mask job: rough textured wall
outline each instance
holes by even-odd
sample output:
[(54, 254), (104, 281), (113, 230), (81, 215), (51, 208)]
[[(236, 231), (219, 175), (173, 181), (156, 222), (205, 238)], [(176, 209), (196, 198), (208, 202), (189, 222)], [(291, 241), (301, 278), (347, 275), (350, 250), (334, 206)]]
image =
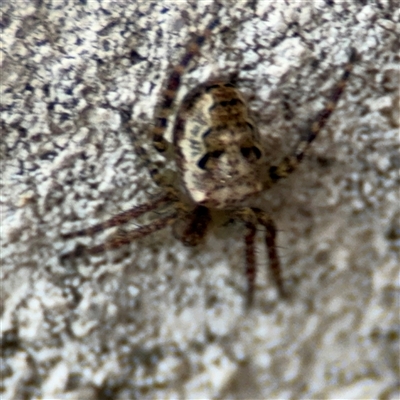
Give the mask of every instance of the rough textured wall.
[[(2, 8), (1, 178), (2, 338), (4, 365), (2, 376), (4, 399), (54, 398), (83, 399), (183, 398), (264, 399), (393, 399), (400, 395), (395, 383), (399, 373), (399, 317), (399, 63), (398, 54), (399, 10), (394, 1), (351, 1), (273, 2), (258, 0), (232, 2), (192, 1), (124, 2), (71, 1), (5, 2)], [(60, 255), (80, 244), (101, 243), (110, 233), (65, 241), (60, 234), (91, 225), (152, 198), (159, 191), (132, 150), (131, 137), (146, 143), (161, 88), (171, 67), (182, 57), (191, 32), (200, 32), (217, 13), (221, 22), (185, 75), (179, 97), (205, 79), (238, 72), (238, 85), (249, 101), (272, 161), (291, 149), (311, 119), (319, 111), (341, 73), (350, 46), (357, 48), (359, 59), (340, 103), (299, 170), (253, 202), (271, 213), (279, 229), (279, 245), (285, 280), (291, 292), (291, 301), (281, 302), (266, 274), (267, 261), (260, 232), (257, 255), (259, 270), (255, 305), (244, 313), (245, 282), (242, 227), (233, 225), (211, 234), (202, 246), (186, 249), (167, 229), (116, 251), (60, 264)], [(131, 131), (124, 130), (123, 117), (128, 112), (132, 113)]]

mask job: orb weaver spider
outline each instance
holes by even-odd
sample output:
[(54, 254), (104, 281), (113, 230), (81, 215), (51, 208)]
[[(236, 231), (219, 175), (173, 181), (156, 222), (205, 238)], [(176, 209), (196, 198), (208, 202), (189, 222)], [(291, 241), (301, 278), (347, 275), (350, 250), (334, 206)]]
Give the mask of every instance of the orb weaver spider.
[[(336, 106), (351, 72), (356, 52), (351, 48), (349, 59), (338, 82), (334, 88), (326, 105), (316, 116), (305, 137), (299, 141), (292, 154), (285, 157), (275, 166), (268, 166), (257, 127), (250, 115), (245, 100), (232, 82), (223, 80), (210, 80), (196, 87), (185, 96), (179, 108), (173, 131), (173, 140), (170, 144), (164, 136), (183, 74), (188, 66), (219, 21), (215, 19), (210, 23), (202, 34), (196, 36), (189, 44), (179, 64), (175, 66), (167, 79), (152, 131), (153, 145), (158, 152), (163, 153), (172, 148), (179, 175), (179, 182), (168, 182), (154, 163), (148, 170), (155, 182), (164, 189), (165, 193), (152, 201), (122, 212), (103, 222), (91, 227), (62, 235), (65, 239), (95, 234), (111, 227), (117, 227), (145, 214), (169, 206), (170, 211), (148, 223), (130, 231), (118, 231), (103, 243), (92, 247), (77, 246), (75, 250), (62, 256), (66, 258), (84, 253), (95, 255), (108, 250), (115, 249), (172, 225), (175, 236), (187, 246), (196, 246), (204, 239), (213, 221), (221, 225), (237, 220), (245, 226), (245, 259), (247, 282), (247, 305), (253, 302), (256, 273), (255, 238), (258, 225), (264, 227), (269, 267), (280, 296), (286, 296), (276, 244), (276, 226), (269, 214), (258, 208), (242, 206), (245, 200), (268, 189), (278, 181), (292, 173), (302, 161), (306, 151), (325, 125)], [(146, 158), (146, 151), (137, 145), (135, 150), (141, 157)]]

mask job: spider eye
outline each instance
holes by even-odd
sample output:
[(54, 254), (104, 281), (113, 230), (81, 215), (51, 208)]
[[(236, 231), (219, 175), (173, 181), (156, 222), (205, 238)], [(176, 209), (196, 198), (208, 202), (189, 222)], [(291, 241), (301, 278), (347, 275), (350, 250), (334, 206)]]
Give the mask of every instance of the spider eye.
[(253, 147), (243, 147), (240, 149), (241, 153), (244, 158), (249, 159), (254, 156), (256, 159), (260, 159), (261, 155), (261, 152), (259, 148), (255, 146), (251, 146)]

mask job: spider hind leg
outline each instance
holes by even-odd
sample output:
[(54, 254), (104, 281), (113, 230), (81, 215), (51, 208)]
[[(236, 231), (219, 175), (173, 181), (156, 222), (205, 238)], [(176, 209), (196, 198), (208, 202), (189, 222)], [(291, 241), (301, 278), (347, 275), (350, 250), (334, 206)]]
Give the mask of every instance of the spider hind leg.
[(162, 100), (156, 113), (155, 124), (152, 131), (153, 145), (158, 152), (163, 153), (168, 149), (169, 145), (164, 136), (168, 123), (168, 119), (172, 113), (175, 99), (181, 83), (181, 78), (184, 72), (194, 57), (199, 54), (200, 48), (208, 37), (211, 36), (211, 32), (219, 23), (219, 19), (215, 18), (208, 25), (202, 34), (198, 35), (190, 42), (184, 55), (178, 65), (176, 65), (167, 80), (162, 96)]
[(298, 143), (297, 147), (292, 155), (284, 158), (277, 166), (271, 166), (269, 170), (269, 176), (270, 178), (269, 185), (281, 179), (286, 177), (296, 169), (304, 157), (305, 153), (320, 132), (325, 126), (328, 120), (335, 108), (343, 92), (347, 82), (351, 74), (352, 69), (357, 56), (355, 49), (351, 48), (349, 59), (344, 68), (341, 78), (335, 86), (324, 109), (319, 112), (316, 117), (305, 137)]

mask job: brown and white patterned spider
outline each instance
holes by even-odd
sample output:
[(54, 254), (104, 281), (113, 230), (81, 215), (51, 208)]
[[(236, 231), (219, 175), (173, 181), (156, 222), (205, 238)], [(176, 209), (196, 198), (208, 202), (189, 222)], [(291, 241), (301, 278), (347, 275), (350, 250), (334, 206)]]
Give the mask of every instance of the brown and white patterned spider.
[[(269, 267), (280, 295), (284, 296), (285, 292), (276, 245), (276, 227), (270, 215), (258, 208), (243, 206), (245, 200), (270, 188), (273, 184), (292, 173), (302, 160), (307, 149), (327, 122), (339, 99), (350, 75), (356, 52), (352, 49), (350, 58), (324, 109), (317, 114), (305, 138), (301, 139), (294, 151), (275, 166), (269, 166), (263, 150), (258, 129), (249, 114), (247, 106), (241, 94), (230, 81), (209, 81), (195, 88), (186, 95), (179, 108), (173, 132), (173, 143), (166, 142), (164, 135), (183, 73), (213, 29), (218, 23), (217, 19), (210, 23), (203, 33), (191, 41), (184, 56), (171, 73), (164, 89), (152, 132), (153, 144), (158, 152), (165, 153), (171, 146), (179, 173), (179, 182), (167, 182), (157, 166), (150, 167), (150, 173), (156, 183), (165, 188), (165, 194), (150, 202), (119, 213), (106, 221), (85, 229), (65, 234), (64, 238), (93, 235), (108, 228), (119, 226), (146, 213), (168, 206), (170, 211), (151, 222), (131, 231), (118, 231), (102, 244), (91, 247), (78, 246), (73, 252), (65, 254), (61, 258), (78, 256), (83, 253), (94, 254), (117, 248), (171, 225), (176, 237), (188, 246), (198, 245), (203, 239), (212, 223), (225, 224), (231, 221), (239, 221), (245, 226), (245, 261), (248, 286), (247, 295), (247, 305), (252, 303), (256, 275), (255, 238), (257, 226), (265, 227), (265, 241), (268, 251)], [(145, 151), (136, 145), (136, 151), (145, 158)]]

